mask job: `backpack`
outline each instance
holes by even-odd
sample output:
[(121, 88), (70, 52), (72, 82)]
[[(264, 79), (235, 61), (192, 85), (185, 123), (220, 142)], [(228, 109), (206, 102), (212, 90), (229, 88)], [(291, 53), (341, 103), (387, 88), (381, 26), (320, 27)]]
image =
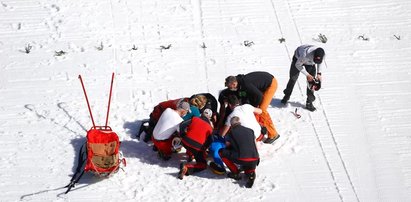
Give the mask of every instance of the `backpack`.
[(86, 164), (84, 169), (86, 172), (91, 171), (95, 172), (99, 175), (109, 175), (113, 172), (117, 171), (120, 165), (120, 153), (119, 155), (120, 142), (118, 137), (116, 133), (112, 131), (110, 127), (97, 127), (97, 129), (91, 128), (87, 133), (87, 143), (86, 141), (87, 149), (87, 155)]
[(93, 125), (93, 127), (87, 132), (86, 141), (80, 149), (79, 154), (78, 163), (75, 174), (73, 176), (69, 184), (66, 186), (67, 190), (65, 193), (66, 195), (80, 179), (85, 172), (92, 172), (96, 174), (100, 177), (104, 176), (107, 177), (113, 173), (117, 172), (120, 167), (121, 163), (126, 167), (126, 160), (122, 156), (121, 152), (119, 151), (120, 147), (120, 142), (117, 134), (112, 131), (111, 127), (107, 125), (112, 91), (113, 82), (114, 78), (114, 72), (112, 76), (106, 121), (105, 126), (97, 126), (95, 125), (91, 110), (87, 96), (82, 79), (80, 75), (79, 76), (83, 89)]

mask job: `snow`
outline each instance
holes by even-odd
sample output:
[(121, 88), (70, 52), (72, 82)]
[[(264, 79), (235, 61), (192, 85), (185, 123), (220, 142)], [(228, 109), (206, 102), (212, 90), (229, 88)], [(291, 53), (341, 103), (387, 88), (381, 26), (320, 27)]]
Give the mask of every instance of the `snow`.
[[(51, 0), (2, 0), (0, 6), (0, 161), (0, 201), (328, 201), (411, 201), (411, 92), (410, 44), (411, 18), (411, 3), (406, 0), (323, 1), (283, 0), (138, 0), (79, 0), (73, 1)], [(277, 77), (279, 86), (269, 111), (281, 136), (273, 145), (258, 144), (262, 162), (257, 168), (257, 179), (252, 189), (248, 189), (228, 178), (213, 174), (209, 169), (180, 180), (176, 177), (183, 154), (175, 154), (169, 162), (160, 161), (149, 145), (134, 138), (141, 120), (146, 119), (154, 106), (164, 100), (190, 96), (196, 93), (211, 92), (215, 97), (224, 86), (224, 77), (253, 71), (268, 71)], [(97, 125), (104, 125), (112, 71), (115, 77), (109, 124), (122, 140), (121, 149), (127, 160), (127, 167), (105, 180), (88, 173), (66, 196), (63, 186), (67, 185), (77, 165), (77, 152), (85, 140), (86, 132), (92, 125), (78, 76), (82, 75)], [(287, 107), (281, 107), (280, 102), (288, 77), (290, 61), (296, 46), (308, 43), (323, 47), (327, 54), (322, 88), (317, 94), (316, 113), (302, 109), (305, 103), (305, 79), (300, 78)], [(326, 35), (327, 43), (319, 42), (318, 34)], [(297, 108), (302, 116), (297, 120), (292, 112)], [(245, 40), (254, 43), (249, 47), (244, 45)], [(24, 48), (29, 45), (32, 47), (27, 55)], [(55, 55), (60, 51), (67, 53), (60, 56)], [(159, 48), (171, 45), (169, 49)]]

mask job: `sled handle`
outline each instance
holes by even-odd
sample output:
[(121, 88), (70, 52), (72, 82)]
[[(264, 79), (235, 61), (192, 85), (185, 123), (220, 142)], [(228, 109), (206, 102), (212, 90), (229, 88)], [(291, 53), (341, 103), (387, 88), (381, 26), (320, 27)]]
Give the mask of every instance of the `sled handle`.
[(88, 99), (87, 95), (82, 79), (81, 75), (80, 74), (79, 77), (78, 77), (81, 83), (83, 90), (86, 100), (90, 115), (93, 125), (94, 130), (96, 128), (92, 113)]
[(110, 90), (109, 97), (108, 106), (105, 125), (107, 128), (108, 122), (109, 114), (111, 99), (112, 94), (112, 90), (114, 78), (114, 73), (113, 71), (112, 76)]

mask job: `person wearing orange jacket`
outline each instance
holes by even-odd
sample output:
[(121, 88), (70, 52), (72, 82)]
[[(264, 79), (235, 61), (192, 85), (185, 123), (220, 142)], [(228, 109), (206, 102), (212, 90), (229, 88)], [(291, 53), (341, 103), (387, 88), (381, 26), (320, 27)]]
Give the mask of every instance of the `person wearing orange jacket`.
[(239, 91), (239, 94), (245, 94), (249, 99), (251, 105), (255, 107), (259, 108), (263, 111), (260, 115), (256, 115), (258, 122), (265, 127), (266, 127), (268, 136), (264, 141), (264, 143), (270, 144), (277, 140), (280, 136), (276, 130), (271, 118), (267, 110), (275, 93), (277, 89), (277, 81), (274, 76), (267, 72), (259, 71), (244, 74), (240, 74), (236, 76), (230, 76), (226, 78), (226, 85), (230, 90), (235, 91)]
[(183, 179), (184, 176), (192, 174), (192, 173), (201, 171), (207, 168), (206, 151), (212, 141), (212, 136), (213, 128), (210, 120), (212, 117), (212, 111), (209, 109), (205, 109), (200, 117), (194, 117), (190, 120), (185, 121), (180, 124), (180, 132), (181, 142), (183, 146), (186, 150), (188, 155), (194, 157), (196, 163), (190, 162), (182, 162), (180, 165), (180, 170), (178, 176), (179, 179)]

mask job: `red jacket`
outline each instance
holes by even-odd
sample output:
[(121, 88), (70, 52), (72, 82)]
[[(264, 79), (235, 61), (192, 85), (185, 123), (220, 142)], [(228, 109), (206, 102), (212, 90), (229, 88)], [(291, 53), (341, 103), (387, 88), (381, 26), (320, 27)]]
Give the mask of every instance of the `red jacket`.
[(177, 107), (178, 102), (182, 99), (187, 100), (187, 98), (180, 98), (178, 99), (165, 101), (160, 103), (154, 107), (154, 108), (150, 115), (150, 119), (154, 121), (156, 124), (159, 119), (161, 115), (167, 108), (171, 108), (175, 110)]
[(204, 150), (205, 149), (203, 146), (207, 141), (211, 135), (213, 130), (210, 124), (205, 120), (199, 117), (193, 117), (190, 124), (189, 124), (187, 128), (187, 132), (183, 135), (182, 136), (182, 142), (184, 146), (192, 148), (198, 151)]

